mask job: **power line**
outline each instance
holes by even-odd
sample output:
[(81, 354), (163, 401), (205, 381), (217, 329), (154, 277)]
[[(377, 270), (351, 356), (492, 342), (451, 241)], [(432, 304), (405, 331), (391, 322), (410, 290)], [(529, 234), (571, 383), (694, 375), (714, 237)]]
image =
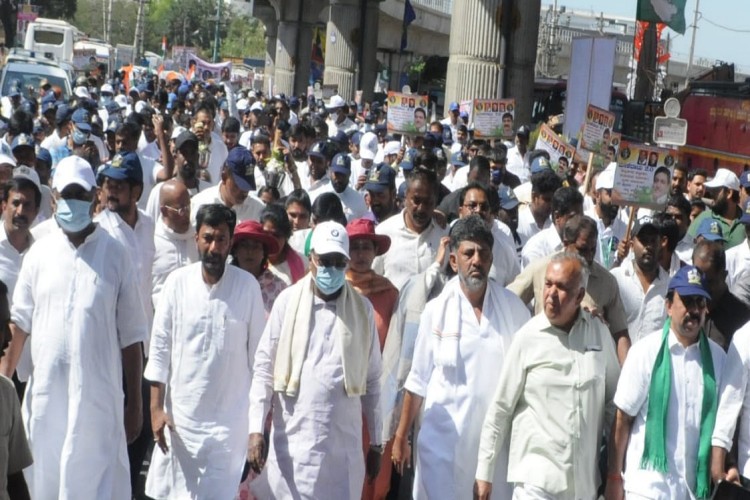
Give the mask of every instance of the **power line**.
[(750, 30), (744, 29), (738, 29), (725, 26), (722, 25), (712, 21), (704, 16), (702, 15), (701, 14), (701, 19), (712, 25), (721, 29), (737, 33), (746, 33), (750, 34)]

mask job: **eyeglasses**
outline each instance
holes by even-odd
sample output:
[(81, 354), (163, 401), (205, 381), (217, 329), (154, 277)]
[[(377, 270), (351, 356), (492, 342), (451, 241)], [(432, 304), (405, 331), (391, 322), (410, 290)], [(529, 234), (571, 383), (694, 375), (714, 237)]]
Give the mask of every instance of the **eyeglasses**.
[(163, 207), (175, 213), (179, 216), (184, 216), (189, 214), (190, 212), (190, 207), (188, 206), (182, 206), (178, 208), (176, 208), (166, 205)]
[(334, 267), (340, 269), (345, 269), (348, 264), (347, 260), (343, 257), (339, 258), (333, 257), (325, 257), (321, 258), (316, 256), (314, 260), (316, 267)]
[(487, 212), (491, 209), (488, 203), (468, 203), (461, 206), (473, 212)]

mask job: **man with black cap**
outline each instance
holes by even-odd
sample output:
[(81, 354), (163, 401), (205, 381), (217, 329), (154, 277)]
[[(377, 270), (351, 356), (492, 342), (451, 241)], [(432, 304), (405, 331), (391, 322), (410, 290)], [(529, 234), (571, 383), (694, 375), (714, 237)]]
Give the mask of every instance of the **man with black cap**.
[(710, 466), (712, 433), (717, 415), (718, 389), (724, 366), (725, 352), (703, 331), (711, 295), (701, 271), (694, 266), (683, 266), (669, 283), (666, 299), (667, 320), (661, 329), (647, 335), (632, 346), (623, 365), (614, 401), (617, 412), (610, 439), (606, 498), (622, 498), (627, 493), (640, 498), (709, 498), (711, 490)]
[[(68, 136), (71, 128), (71, 122), (70, 122), (73, 111), (70, 107), (64, 104), (60, 104), (55, 111), (55, 131), (42, 142), (41, 147), (42, 147), (50, 151), (51, 154), (54, 148), (55, 149), (66, 145)], [(57, 164), (56, 163), (53, 155), (53, 164)]]
[(334, 192), (340, 199), (348, 222), (349, 221), (360, 218), (367, 212), (367, 207), (363, 195), (349, 186), (349, 182), (351, 174), (351, 160), (349, 156), (344, 153), (339, 153), (333, 159), (329, 170), (330, 184), (330, 191)]
[(191, 220), (194, 224), (197, 213), (201, 206), (215, 203), (219, 203), (233, 209), (237, 215), (237, 222), (248, 220), (258, 220), (264, 207), (262, 202), (249, 195), (250, 191), (255, 191), (254, 163), (250, 152), (242, 146), (237, 146), (230, 151), (222, 169), (219, 183), (195, 195), (191, 200)]
[(396, 174), (395, 170), (385, 163), (381, 163), (372, 169), (367, 181), (364, 186), (368, 196), (370, 211), (375, 222), (380, 223), (392, 216), (400, 213), (396, 204), (396, 187), (395, 182)]
[(312, 203), (316, 197), (329, 189), (330, 178), (327, 174), (330, 160), (329, 151), (330, 147), (325, 142), (319, 141), (313, 145), (307, 152), (309, 177), (299, 179), (302, 188), (307, 190)]
[(530, 129), (525, 125), (518, 128), (515, 138), (515, 145), (508, 149), (508, 159), (506, 169), (512, 173), (520, 179), (521, 183), (527, 182), (530, 178), (531, 174), (529, 166), (524, 159), (528, 149), (530, 133)]
[(628, 328), (633, 344), (645, 335), (659, 328), (665, 320), (664, 300), (670, 275), (659, 265), (660, 241), (661, 237), (658, 225), (649, 215), (636, 220), (629, 243), (633, 258), (625, 260), (622, 265), (612, 270), (611, 273), (617, 281), (624, 309), (627, 316)]

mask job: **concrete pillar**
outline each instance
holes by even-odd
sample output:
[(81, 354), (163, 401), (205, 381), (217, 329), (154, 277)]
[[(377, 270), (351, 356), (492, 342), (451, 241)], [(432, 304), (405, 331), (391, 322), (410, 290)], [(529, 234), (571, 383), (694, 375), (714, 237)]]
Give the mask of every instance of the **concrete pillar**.
[(272, 90), (271, 85), (274, 80), (275, 64), (277, 45), (278, 19), (275, 7), (269, 4), (264, 4), (258, 2), (254, 4), (253, 17), (257, 18), (264, 24), (265, 30), (266, 51), (265, 55), (264, 80), (263, 91), (269, 94)]
[(507, 80), (507, 96), (514, 97), (516, 101), (515, 122), (516, 127), (523, 125), (536, 125), (531, 123), (531, 117), (534, 97), (533, 88), (537, 51), (538, 34), (541, 4), (541, 0), (514, 0), (513, 5), (514, 12), (513, 21), (514, 28), (511, 35), (510, 44), (510, 49), (507, 54), (506, 66)]
[(294, 91), (295, 69), (295, 54), (297, 42), (298, 26), (297, 22), (280, 21), (278, 25), (276, 54), (273, 83), (273, 88), (268, 90), (271, 93), (277, 92), (289, 95)]
[(279, 13), (274, 78), (275, 92), (289, 95), (306, 93), (309, 82), (312, 36), (314, 26), (323, 7), (328, 3), (324, 0), (273, 0)]
[(501, 0), (454, 0), (452, 11), (445, 103), (473, 98), (496, 98), (500, 74), (500, 49), (501, 35), (500, 22)]
[(324, 84), (338, 84), (338, 94), (347, 100), (353, 99), (357, 84), (356, 74), (361, 38), (360, 25), (361, 19), (360, 0), (331, 0), (327, 28), (324, 80)]
[(364, 50), (363, 51), (363, 58), (360, 64), (361, 78), (361, 86), (358, 90), (363, 90), (363, 102), (372, 101), (374, 94), (374, 86), (376, 81), (378, 69), (377, 53), (380, 12), (380, 0), (367, 0), (365, 14), (365, 28), (362, 38)]

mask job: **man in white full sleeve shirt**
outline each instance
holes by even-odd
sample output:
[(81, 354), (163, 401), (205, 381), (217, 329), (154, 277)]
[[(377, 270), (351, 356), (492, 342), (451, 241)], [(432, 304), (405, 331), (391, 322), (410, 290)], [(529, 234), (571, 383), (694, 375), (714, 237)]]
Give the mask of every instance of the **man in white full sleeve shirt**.
[(154, 449), (146, 483), (146, 495), (156, 499), (189, 498), (234, 498), (242, 473), (249, 431), (248, 420), (249, 394), (254, 356), (262, 330), (264, 313), (260, 287), (253, 276), (235, 266), (225, 265), (231, 246), (236, 217), (232, 210), (220, 204), (207, 204), (197, 212), (196, 240), (201, 261), (174, 271), (166, 280), (156, 313), (149, 356), (144, 377), (151, 382), (151, 423), (157, 445)]

